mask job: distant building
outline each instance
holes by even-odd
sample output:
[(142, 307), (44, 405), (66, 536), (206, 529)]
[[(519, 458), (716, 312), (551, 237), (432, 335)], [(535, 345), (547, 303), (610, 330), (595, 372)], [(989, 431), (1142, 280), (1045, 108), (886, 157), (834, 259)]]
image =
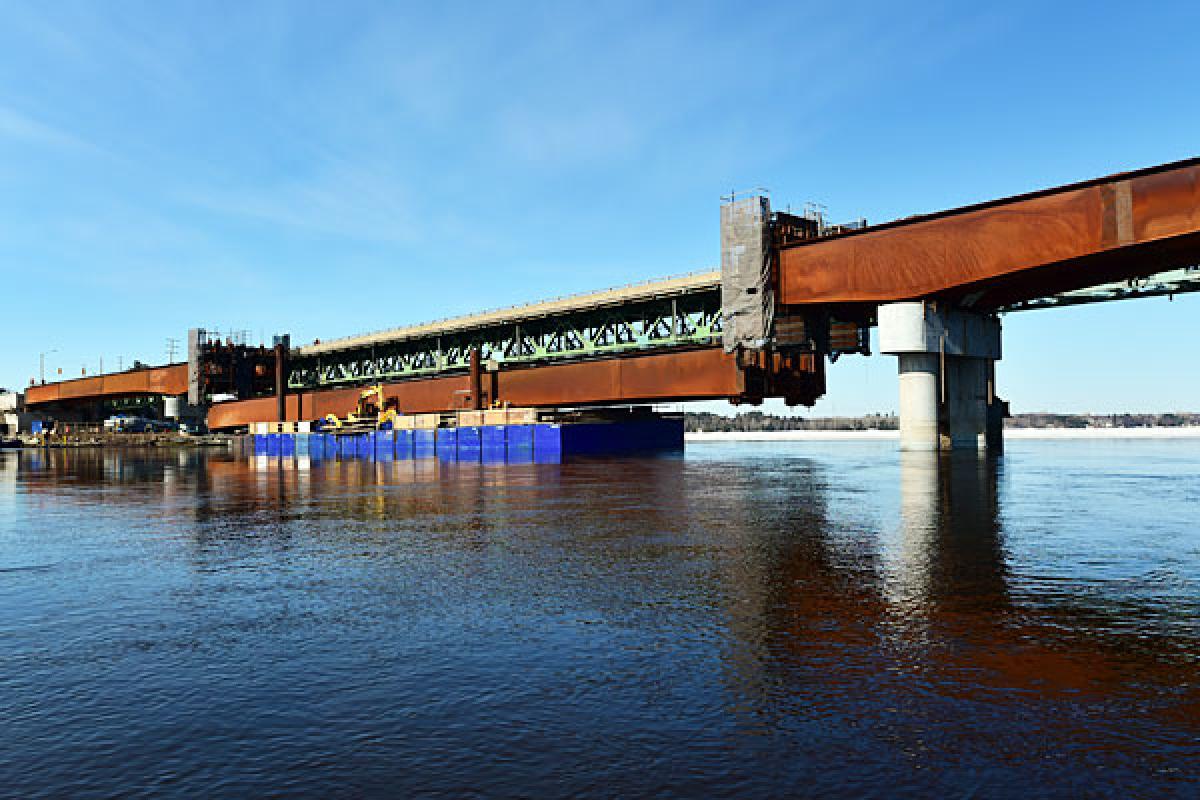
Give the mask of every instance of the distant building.
[(24, 397), (21, 393), (0, 390), (0, 435), (12, 436), (19, 434), (32, 432), (35, 421), (41, 421), (44, 417), (40, 414), (25, 412)]

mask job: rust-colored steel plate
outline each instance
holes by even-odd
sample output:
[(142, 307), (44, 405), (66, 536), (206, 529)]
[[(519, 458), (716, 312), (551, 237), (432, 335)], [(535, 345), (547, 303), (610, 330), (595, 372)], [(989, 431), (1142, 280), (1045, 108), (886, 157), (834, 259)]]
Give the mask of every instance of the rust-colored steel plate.
[[(1089, 257), (1107, 253), (1120, 253), (1137, 246), (1187, 236), (1200, 231), (1200, 161), (1193, 160), (908, 220), (785, 248), (779, 254), (780, 303), (787, 305), (881, 302), (928, 297), (970, 285), (986, 290), (988, 281), (1065, 263), (1080, 271), (1070, 281), (1080, 287), (1103, 281), (1088, 274)], [(1153, 268), (1140, 259), (1129, 259), (1129, 278)], [(1025, 289), (1031, 299), (1044, 293), (1033, 280)]]
[(230, 428), (261, 421), (275, 421), (275, 398), (270, 397), (239, 401), (234, 401), (217, 404), (210, 408), (207, 415), (208, 426), (212, 429)]
[(740, 392), (739, 371), (734, 357), (716, 348), (533, 368), (499, 373), (497, 399), (518, 406), (551, 406), (615, 402), (660, 401), (730, 397)]
[[(734, 357), (716, 348), (515, 369), (494, 374), (495, 400), (517, 406), (548, 407), (633, 402), (706, 399), (732, 397), (741, 392), (740, 371)], [(469, 387), (466, 375), (385, 384), (385, 398), (396, 400), (402, 413), (425, 413), (463, 408)], [(289, 395), (287, 402), (288, 420), (313, 420), (332, 413), (342, 418), (355, 409), (362, 389), (340, 389)], [(218, 404), (209, 410), (208, 423), (211, 429), (223, 429), (276, 420), (276, 398), (269, 397)]]
[[(462, 407), (462, 398), (467, 388), (467, 379), (464, 375), (384, 384), (384, 399), (395, 399), (401, 411), (408, 414), (432, 412)], [(343, 418), (357, 408), (361, 393), (367, 386), (357, 388), (337, 389), (289, 394), (286, 400), (287, 420), (292, 421), (321, 419), (330, 414)], [(274, 396), (243, 401), (232, 401), (213, 406), (208, 412), (208, 424), (213, 430), (243, 426), (250, 423), (276, 421), (277, 405)]]
[(53, 402), (95, 400), (107, 397), (151, 394), (174, 395), (184, 394), (188, 391), (186, 363), (167, 366), (151, 368), (28, 387), (25, 392), (26, 404), (34, 406)]

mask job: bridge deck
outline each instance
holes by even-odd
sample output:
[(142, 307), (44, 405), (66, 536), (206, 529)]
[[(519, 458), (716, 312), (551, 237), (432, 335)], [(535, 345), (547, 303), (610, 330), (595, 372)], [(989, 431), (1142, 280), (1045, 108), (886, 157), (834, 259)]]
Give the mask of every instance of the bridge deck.
[(1147, 275), (1200, 263), (1200, 158), (912, 218), (790, 246), (780, 251), (780, 303), (791, 305), (880, 303), (941, 296), (981, 308), (1001, 308), (1054, 294)]
[(181, 395), (188, 391), (188, 375), (186, 362), (102, 375), (28, 387), (25, 393), (25, 403), (31, 407), (49, 403), (93, 400), (99, 398), (144, 395)]
[(721, 277), (719, 270), (690, 273), (678, 276), (500, 309), (335, 339), (296, 348), (295, 355), (308, 356), (344, 350), (356, 349), (377, 344), (398, 342), (522, 322), (581, 311), (620, 306), (630, 303), (685, 294), (719, 288)]

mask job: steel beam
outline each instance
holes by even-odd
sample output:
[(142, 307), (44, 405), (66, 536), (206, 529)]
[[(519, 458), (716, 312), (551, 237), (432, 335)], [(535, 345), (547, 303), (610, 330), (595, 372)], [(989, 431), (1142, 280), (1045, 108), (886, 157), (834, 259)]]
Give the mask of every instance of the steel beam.
[(1019, 301), (1001, 309), (1009, 312), (1063, 307), (1148, 297), (1172, 296), (1200, 292), (1200, 267), (1188, 267), (1137, 278), (1102, 284), (1082, 289), (1062, 292), (1028, 300)]
[(394, 340), (381, 336), (351, 338), (343, 347), (300, 348), (291, 352), (288, 386), (294, 389), (310, 389), (467, 372), (472, 352), (477, 352), (482, 360), (503, 368), (547, 363), (643, 354), (654, 351), (716, 345), (722, 332), (720, 291), (708, 283), (676, 289), (672, 295), (628, 300), (625, 305), (568, 308), (540, 317), (525, 315), (518, 318), (481, 315), (477, 327), (457, 323), (444, 332), (433, 328), (399, 329)]
[[(740, 397), (746, 391), (746, 376), (737, 359), (715, 347), (646, 355), (509, 369), (493, 373), (496, 396), (491, 400), (521, 407), (557, 407)], [(384, 399), (394, 400), (401, 413), (424, 413), (462, 408), (470, 396), (470, 375), (464, 374), (384, 383)], [(332, 413), (342, 417), (355, 409), (360, 391), (348, 388), (290, 393), (287, 399), (286, 419), (297, 420), (302, 408), (306, 419), (316, 419)], [(227, 429), (275, 419), (275, 398), (268, 398), (222, 403), (212, 407), (207, 418), (211, 429)], [(793, 372), (813, 367), (811, 361), (790, 366)], [(798, 384), (804, 380), (802, 375), (778, 376), (779, 381), (790, 379)]]
[(186, 362), (164, 366), (135, 370), (30, 387), (25, 392), (26, 406), (37, 406), (55, 402), (84, 401), (113, 396), (156, 395), (179, 395), (188, 392), (188, 370)]
[(895, 222), (784, 247), (779, 250), (779, 299), (783, 305), (874, 304), (940, 296), (984, 310), (1117, 280), (1129, 279), (1200, 262), (1200, 158)]

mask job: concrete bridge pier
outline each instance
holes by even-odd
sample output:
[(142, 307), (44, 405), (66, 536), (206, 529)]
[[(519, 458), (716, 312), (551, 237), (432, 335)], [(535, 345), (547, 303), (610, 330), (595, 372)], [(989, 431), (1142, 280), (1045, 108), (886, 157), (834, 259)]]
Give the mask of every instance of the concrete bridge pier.
[(914, 451), (999, 448), (1002, 443), (1003, 404), (995, 396), (994, 362), (1001, 357), (1001, 330), (997, 317), (948, 307), (929, 301), (885, 304), (879, 307), (880, 351), (898, 356), (901, 450)]

